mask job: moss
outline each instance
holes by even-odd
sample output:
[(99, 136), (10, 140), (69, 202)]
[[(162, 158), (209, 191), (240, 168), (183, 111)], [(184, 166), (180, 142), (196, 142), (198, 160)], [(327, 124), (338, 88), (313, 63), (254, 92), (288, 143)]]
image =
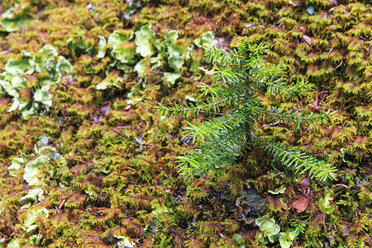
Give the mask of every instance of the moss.
[[(149, 247), (234, 247), (233, 233), (240, 233), (247, 245), (255, 246), (257, 228), (243, 220), (236, 201), (246, 190), (248, 184), (254, 185), (268, 202), (268, 210), (283, 228), (292, 227), (292, 221), (306, 223), (306, 231), (298, 237), (296, 244), (318, 247), (327, 242), (344, 246), (367, 247), (371, 222), (368, 218), (370, 195), (368, 170), (372, 141), (370, 105), (371, 93), (371, 59), (369, 55), (371, 34), (370, 15), (371, 7), (367, 1), (340, 1), (336, 6), (333, 1), (321, 0), (303, 2), (267, 0), (243, 3), (239, 1), (149, 1), (145, 7), (142, 0), (140, 9), (118, 0), (102, 1), (22, 1), (26, 5), (32, 5), (31, 14), (34, 18), (29, 25), (14, 33), (0, 32), (0, 64), (3, 69), (8, 58), (20, 58), (22, 50), (36, 52), (45, 44), (51, 44), (73, 64), (76, 75), (71, 80), (65, 79), (50, 91), (54, 95), (52, 108), (40, 116), (22, 120), (16, 112), (7, 113), (12, 99), (0, 96), (0, 211), (4, 220), (0, 222), (0, 236), (5, 238), (5, 245), (17, 237), (22, 245), (29, 244), (29, 238), (34, 234), (41, 234), (37, 247), (111, 247), (117, 244), (120, 236), (128, 238), (138, 246)], [(179, 153), (196, 145), (181, 142), (180, 130), (188, 119), (184, 118), (167, 121), (160, 118), (154, 108), (160, 102), (184, 102), (186, 95), (197, 97), (197, 81), (208, 82), (208, 78), (196, 69), (203, 65), (202, 50), (196, 50), (185, 64), (183, 78), (173, 87), (164, 86), (162, 76), (150, 75), (146, 81), (131, 73), (126, 74), (119, 70), (107, 70), (112, 62), (112, 57), (97, 58), (99, 36), (108, 37), (115, 29), (139, 30), (142, 25), (150, 23), (159, 38), (171, 30), (178, 30), (182, 47), (210, 29), (222, 43), (234, 45), (244, 35), (253, 43), (266, 42), (268, 46), (267, 60), (270, 64), (283, 63), (283, 77), (289, 81), (303, 78), (314, 85), (307, 96), (276, 106), (290, 109), (295, 101), (305, 108), (338, 110), (334, 124), (328, 127), (312, 126), (297, 133), (290, 133), (284, 126), (256, 127), (273, 139), (283, 139), (290, 144), (302, 144), (304, 148), (339, 166), (340, 172), (336, 184), (318, 185), (311, 180), (309, 190), (310, 204), (304, 212), (295, 214), (291, 208), (296, 196), (302, 195), (301, 178), (286, 176), (277, 171), (272, 173), (271, 161), (263, 151), (251, 150), (237, 164), (220, 175), (209, 175), (205, 178), (186, 181), (178, 176), (177, 157)], [(36, 222), (37, 230), (31, 234), (25, 233), (22, 227), (27, 210), (21, 208), (26, 204), (19, 201), (29, 187), (23, 179), (23, 168), (12, 177), (7, 171), (11, 160), (25, 154), (35, 157), (34, 148), (40, 135), (49, 136), (49, 145), (65, 158), (67, 162), (51, 161), (42, 168), (45, 200), (33, 203), (35, 208), (48, 208), (49, 218), (40, 217)], [(121, 87), (97, 91), (95, 87), (107, 77), (106, 71), (113, 82), (125, 79), (117, 84)], [(328, 191), (337, 207), (330, 212), (324, 212), (319, 204)], [(269, 195), (268, 191), (277, 188), (284, 184), (287, 189), (282, 195)], [(3, 1), (0, 5), (5, 10), (12, 6), (16, 1)], [(142, 100), (133, 104), (128, 103), (131, 93)], [(306, 9), (314, 6), (315, 12), (312, 16)], [(262, 98), (264, 102), (272, 105), (273, 99)], [(139, 139), (142, 133), (142, 148), (134, 138)], [(130, 20), (124, 17), (132, 11)], [(327, 207), (334, 208), (330, 201)], [(30, 79), (29, 85), (36, 83)], [(28, 98), (25, 90), (23, 97)]]

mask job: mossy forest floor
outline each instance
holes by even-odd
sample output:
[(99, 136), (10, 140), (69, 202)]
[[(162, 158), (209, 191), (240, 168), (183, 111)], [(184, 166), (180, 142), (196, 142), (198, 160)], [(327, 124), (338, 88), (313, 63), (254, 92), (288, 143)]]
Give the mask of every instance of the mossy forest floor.
[[(9, 0), (0, 2), (0, 247), (372, 247), (371, 188), (372, 156), (372, 8), (368, 0), (255, 0), (251, 1), (183, 0), (133, 1), (111, 0)], [(296, 132), (286, 126), (268, 122), (257, 123), (257, 128), (266, 139), (300, 147), (305, 151), (336, 166), (338, 170), (336, 179), (322, 183), (274, 163), (268, 153), (253, 147), (235, 164), (216, 174), (186, 179), (180, 175), (176, 157), (186, 150), (196, 148), (198, 144), (185, 140), (181, 133), (187, 122), (199, 122), (206, 118), (202, 113), (196, 118), (163, 119), (155, 107), (160, 105), (192, 103), (198, 96), (198, 84), (210, 82), (211, 78), (206, 71), (212, 67), (203, 61), (203, 49), (213, 36), (217, 46), (226, 49), (234, 47), (245, 37), (253, 44), (263, 42), (268, 46), (265, 63), (282, 64), (281, 78), (287, 81), (304, 80), (311, 86), (304, 96), (284, 102), (262, 94), (262, 102), (268, 106), (287, 110), (297, 108), (320, 112), (329, 110), (338, 111), (329, 125), (311, 125)], [(267, 220), (258, 227), (256, 219), (265, 215)]]

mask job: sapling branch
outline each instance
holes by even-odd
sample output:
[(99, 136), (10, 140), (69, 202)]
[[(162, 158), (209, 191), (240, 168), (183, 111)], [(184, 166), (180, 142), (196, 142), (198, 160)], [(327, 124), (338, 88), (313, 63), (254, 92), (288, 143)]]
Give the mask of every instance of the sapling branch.
[[(299, 152), (294, 152), (294, 150), (290, 151), (287, 147), (287, 150), (280, 146), (266, 141), (258, 137), (251, 132), (250, 136), (261, 143), (263, 148), (267, 150), (271, 150), (275, 157), (282, 158), (282, 163), (288, 167), (291, 167), (293, 164), (293, 169), (297, 170), (303, 167), (300, 174), (302, 174), (309, 170), (310, 176), (314, 176), (318, 178), (322, 181), (326, 180), (328, 177), (333, 178), (335, 177), (334, 173), (333, 173), (336, 169), (328, 164), (323, 163), (320, 161), (315, 162), (311, 159), (309, 159), (309, 156), (303, 153)], [(326, 178), (324, 175), (324, 170), (325, 166), (328, 170)]]

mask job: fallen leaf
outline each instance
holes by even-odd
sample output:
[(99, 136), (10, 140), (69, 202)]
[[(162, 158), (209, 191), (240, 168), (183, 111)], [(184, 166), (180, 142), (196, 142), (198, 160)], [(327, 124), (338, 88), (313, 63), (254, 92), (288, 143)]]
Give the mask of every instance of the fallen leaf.
[(341, 225), (345, 228), (342, 230), (342, 234), (345, 236), (349, 235), (350, 229), (346, 223), (344, 222), (343, 221)]
[(302, 192), (308, 192), (310, 184), (310, 180), (309, 182), (308, 178), (304, 178), (300, 183), (299, 186), (299, 190)]
[(292, 205), (293, 208), (296, 209), (297, 213), (301, 213), (301, 212), (305, 211), (309, 203), (309, 198), (307, 196), (303, 196), (301, 197), (300, 197), (293, 202)]
[(302, 37), (306, 43), (310, 46), (312, 45), (311, 38), (309, 36), (305, 35), (302, 36)]
[(302, 181), (301, 180), (300, 186), (304, 188), (308, 188), (310, 184), (309, 180), (307, 180), (309, 179), (305, 177)]
[(279, 197), (272, 196), (268, 196), (266, 199), (268, 203), (268, 207), (271, 209), (277, 211), (275, 210), (280, 210), (282, 207), (282, 205), (279, 199)]
[(289, 3), (290, 4), (296, 7), (301, 5), (302, 4), (298, 1), (296, 1), (290, 0)]

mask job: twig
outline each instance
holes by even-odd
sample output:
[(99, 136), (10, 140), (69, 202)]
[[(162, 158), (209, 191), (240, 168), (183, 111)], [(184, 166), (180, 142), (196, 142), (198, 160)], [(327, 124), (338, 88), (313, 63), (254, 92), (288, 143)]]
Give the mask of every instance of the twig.
[(58, 214), (61, 215), (62, 215), (61, 211), (60, 210), (56, 205), (55, 208), (56, 209)]
[(328, 200), (336, 209), (337, 211), (338, 209), (337, 205), (332, 201), (333, 200), (328, 199)]
[(61, 209), (63, 206), (67, 198), (68, 198), (76, 192), (73, 192), (64, 197), (60, 198), (60, 204), (58, 208)]
[(334, 68), (333, 71), (337, 70), (341, 65), (342, 67), (343, 61), (344, 60), (342, 60), (339, 65)]
[(198, 112), (201, 113), (205, 113), (208, 114), (206, 113), (211, 114), (222, 116), (224, 116), (228, 114), (214, 112), (200, 111)]
[(143, 132), (141, 132), (139, 141), (135, 136), (134, 139), (136, 144), (140, 145), (141, 153), (140, 153), (142, 156), (143, 152)]
[(38, 28), (36, 28), (36, 30), (39, 36), (43, 42), (44, 44), (45, 42), (44, 36), (43, 38)]
[(126, 136), (124, 134), (115, 128), (111, 131), (113, 131), (117, 133), (123, 137)]
[(10, 52), (10, 49), (2, 52), (0, 52), (0, 55), (2, 55), (6, 54)]
[(274, 123), (262, 125), (262, 127), (271, 127), (283, 124), (290, 126), (288, 125), (290, 124), (281, 120), (278, 121)]
[(65, 158), (68, 160), (72, 160), (80, 162), (85, 164), (89, 164), (89, 162), (84, 161), (80, 159), (74, 158)]
[(203, 180), (195, 184), (195, 187), (197, 187), (206, 182), (206, 180)]

